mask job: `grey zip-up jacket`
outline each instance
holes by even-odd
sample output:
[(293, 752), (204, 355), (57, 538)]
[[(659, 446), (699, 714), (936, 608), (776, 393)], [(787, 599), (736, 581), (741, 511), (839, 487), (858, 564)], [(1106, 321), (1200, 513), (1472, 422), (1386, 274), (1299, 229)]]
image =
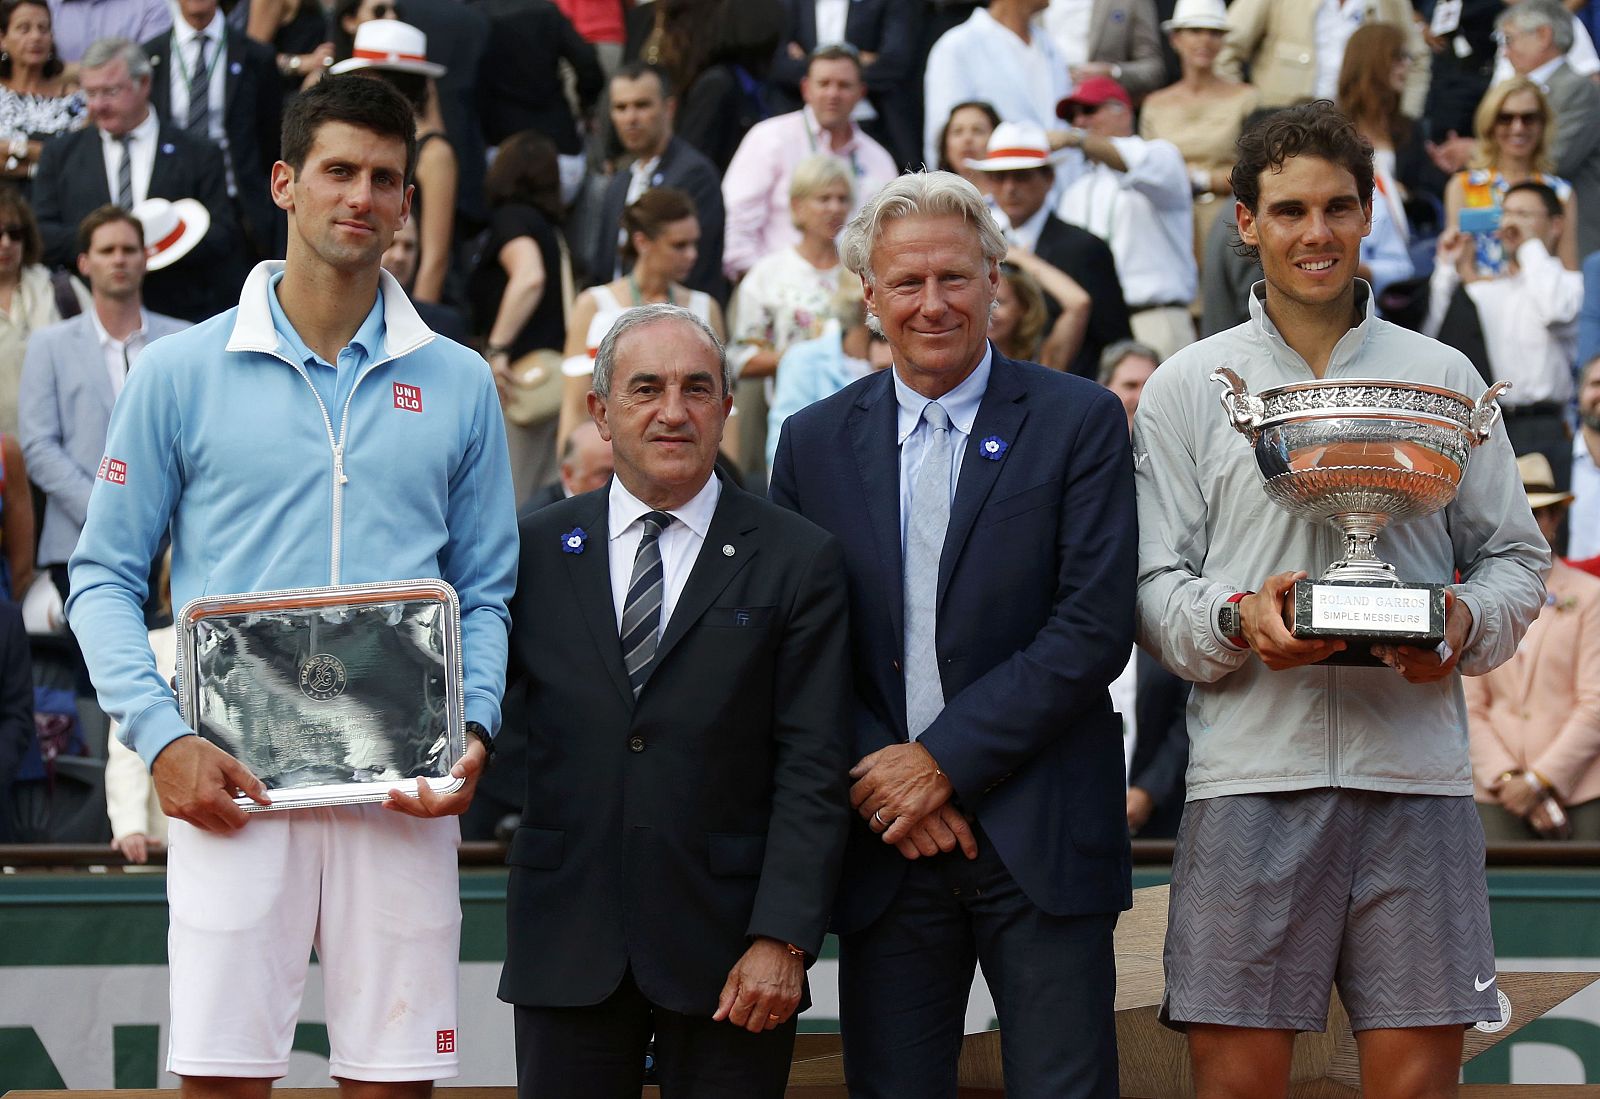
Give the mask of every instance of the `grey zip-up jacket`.
[[(1249, 442), (1232, 428), (1218, 399), (1223, 387), (1208, 378), (1219, 365), (1235, 369), (1253, 392), (1314, 378), (1305, 360), (1285, 343), (1264, 311), (1262, 282), (1251, 291), (1251, 320), (1181, 350), (1160, 367), (1144, 389), (1133, 429), (1140, 530), (1137, 641), (1173, 672), (1196, 683), (1187, 712), (1191, 744), (1187, 778), (1188, 800), (1236, 794), (1336, 787), (1419, 794), (1470, 795), (1473, 789), (1467, 742), (1467, 715), (1459, 676), (1415, 686), (1388, 668), (1304, 667), (1274, 673), (1248, 650), (1234, 647), (1215, 627), (1218, 606), (1233, 592), (1256, 590), (1274, 573), (1304, 569), (1315, 579), (1344, 549), (1338, 530), (1294, 517), (1266, 497)], [(1531, 515), (1504, 429), (1498, 428), (1471, 457), (1456, 500), (1442, 512), (1384, 529), (1377, 550), (1405, 580), (1450, 584), (1459, 568), (1458, 596), (1472, 612), (1473, 626), (1458, 667), (1463, 674), (1481, 675), (1508, 659), (1542, 605), (1551, 554)], [(1356, 283), (1366, 316), (1334, 347), (1325, 378), (1399, 378), (1450, 388), (1477, 399), (1486, 386), (1465, 357), (1447, 346), (1374, 317), (1366, 283)]]

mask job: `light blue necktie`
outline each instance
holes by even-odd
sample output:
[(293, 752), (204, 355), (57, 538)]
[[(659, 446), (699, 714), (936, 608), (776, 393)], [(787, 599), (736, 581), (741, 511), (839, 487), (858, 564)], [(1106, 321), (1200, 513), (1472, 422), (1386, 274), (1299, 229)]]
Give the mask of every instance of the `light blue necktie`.
[(927, 430), (927, 442), (912, 493), (904, 571), (905, 645), (904, 669), (908, 734), (913, 741), (932, 723), (945, 705), (936, 649), (937, 597), (940, 560), (949, 521), (952, 445), (949, 416), (937, 402), (929, 402), (922, 411)]

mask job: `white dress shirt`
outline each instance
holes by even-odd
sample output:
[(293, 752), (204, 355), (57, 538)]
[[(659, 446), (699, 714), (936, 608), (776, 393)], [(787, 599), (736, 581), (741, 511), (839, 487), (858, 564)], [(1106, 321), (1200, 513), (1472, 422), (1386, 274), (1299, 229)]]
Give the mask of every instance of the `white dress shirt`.
[[(1567, 403), (1573, 392), (1573, 363), (1576, 357), (1576, 319), (1584, 298), (1582, 272), (1570, 271), (1535, 238), (1523, 241), (1516, 252), (1517, 270), (1504, 275), (1468, 283), (1466, 292), (1476, 308), (1494, 378), (1512, 382), (1512, 388), (1498, 400), (1503, 407), (1516, 408), (1544, 402)], [(1438, 264), (1430, 278), (1429, 309), (1423, 334), (1436, 335), (1460, 278), (1452, 264)]]
[[(714, 472), (700, 491), (683, 506), (668, 511), (677, 520), (665, 528), (658, 539), (664, 574), (663, 594), (658, 638), (668, 622), (701, 550), (705, 536), (720, 497), (721, 484)], [(609, 570), (619, 637), (627, 592), (637, 552), (643, 536), (642, 517), (654, 509), (640, 501), (625, 488), (620, 477), (612, 477), (609, 497)]]
[[(923, 418), (924, 408), (933, 401), (914, 390), (902, 380), (897, 367), (890, 367), (897, 404), (897, 440), (900, 450), (900, 474), (899, 491), (902, 556), (905, 552), (913, 488), (926, 453), (930, 432)], [(983, 356), (971, 374), (952, 390), (937, 399), (950, 421), (952, 451), (950, 497), (953, 504), (965, 450), (991, 373), (992, 347), (986, 343)]]
[(1313, 98), (1336, 100), (1338, 77), (1348, 40), (1361, 25), (1364, 13), (1365, 0), (1321, 0), (1315, 16), (1316, 36), (1316, 65)]
[(1055, 112), (1057, 103), (1072, 90), (1071, 74), (1040, 20), (1033, 21), (1028, 42), (995, 20), (984, 8), (977, 8), (966, 21), (942, 35), (930, 51), (924, 73), (926, 111), (924, 135), (926, 164), (938, 165), (938, 138), (955, 104), (976, 99), (990, 103), (1002, 119), (1014, 122), (1031, 121), (1047, 131), (1063, 127)]
[(1568, 514), (1568, 559), (1583, 560), (1600, 555), (1600, 466), (1591, 454), (1581, 429), (1574, 439), (1570, 489), (1575, 497)]
[(1068, 66), (1081, 64), (1089, 60), (1089, 41), (1092, 29), (1091, 19), (1094, 0), (1052, 0), (1042, 18), (1044, 25), (1062, 59)]
[(820, 47), (846, 42), (846, 28), (851, 0), (815, 0), (814, 14), (815, 18), (816, 45)]
[(120, 395), (128, 373), (147, 343), (148, 317), (143, 309), (140, 314), (140, 327), (130, 334), (125, 340), (119, 341), (113, 338), (102, 325), (95, 308), (91, 305), (86, 311), (90, 318), (102, 351), (104, 364), (114, 395)]
[(178, 128), (184, 129), (190, 112), (189, 79), (196, 66), (196, 43), (202, 33), (209, 39), (206, 49), (209, 67), (207, 136), (220, 145), (226, 142), (225, 117), (225, 80), (227, 69), (225, 28), (226, 22), (220, 9), (204, 31), (197, 31), (182, 19), (175, 20), (172, 32), (173, 60), (169, 76), (171, 117)]
[(1197, 294), (1198, 274), (1193, 251), (1193, 211), (1190, 182), (1183, 156), (1171, 142), (1133, 137), (1109, 138), (1128, 168), (1122, 173), (1094, 162), (1066, 189), (1056, 214), (1064, 221), (1080, 226), (1106, 241), (1112, 251), (1123, 292), (1130, 309), (1190, 303)]
[[(156, 154), (159, 132), (159, 119), (153, 109), (147, 111), (146, 118), (128, 133), (131, 164), (132, 197), (135, 204), (144, 201), (147, 197)], [(109, 194), (112, 202), (116, 202), (118, 191), (118, 179), (124, 147), (117, 138), (101, 129), (100, 134), (107, 177)]]

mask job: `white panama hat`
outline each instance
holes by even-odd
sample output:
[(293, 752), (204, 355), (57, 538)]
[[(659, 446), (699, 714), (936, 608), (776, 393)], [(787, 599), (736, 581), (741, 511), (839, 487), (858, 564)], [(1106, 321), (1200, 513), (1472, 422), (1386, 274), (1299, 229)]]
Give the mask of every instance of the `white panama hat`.
[(331, 66), (330, 72), (336, 75), (364, 69), (376, 69), (417, 74), (432, 78), (443, 76), (447, 70), (445, 66), (427, 61), (427, 35), (415, 26), (393, 19), (374, 19), (362, 24), (357, 29), (354, 39), (352, 56)]
[(183, 198), (171, 201), (161, 198), (149, 198), (134, 206), (130, 212), (143, 226), (145, 241), (146, 265), (148, 271), (159, 271), (171, 265), (193, 250), (209, 229), (211, 220), (208, 209), (199, 201), (191, 198)]

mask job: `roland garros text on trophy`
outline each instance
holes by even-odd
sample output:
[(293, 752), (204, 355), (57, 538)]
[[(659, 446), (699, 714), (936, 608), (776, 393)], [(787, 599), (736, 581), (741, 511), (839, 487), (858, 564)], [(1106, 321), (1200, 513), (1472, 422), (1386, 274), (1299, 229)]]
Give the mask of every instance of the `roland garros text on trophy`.
[(1295, 638), (1343, 640), (1348, 644), (1325, 663), (1371, 664), (1373, 645), (1403, 645), (1436, 649), (1445, 641), (1445, 584), (1408, 581), (1377, 554), (1378, 535), (1390, 524), (1427, 517), (1454, 501), (1472, 449), (1488, 438), (1501, 413), (1495, 400), (1510, 384), (1496, 382), (1477, 401), (1446, 388), (1386, 379), (1327, 379), (1286, 385), (1251, 394), (1241, 376), (1221, 367), (1210, 378), (1227, 386), (1220, 399), (1232, 426), (1249, 440), (1266, 493), (1278, 506), (1310, 522), (1327, 522), (1343, 534), (1345, 551), (1318, 579), (1296, 582), (1286, 620)]

